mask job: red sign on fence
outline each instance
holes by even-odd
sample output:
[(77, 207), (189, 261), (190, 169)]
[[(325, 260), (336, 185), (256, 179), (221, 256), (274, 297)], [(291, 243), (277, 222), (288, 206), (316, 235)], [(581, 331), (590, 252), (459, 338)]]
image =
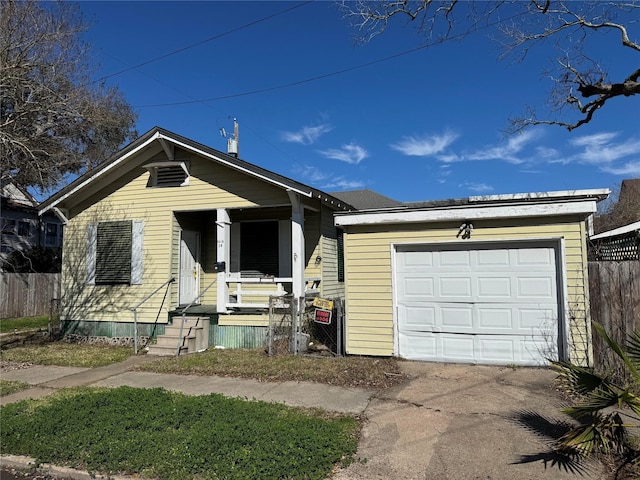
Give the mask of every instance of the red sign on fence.
[(331, 310), (319, 309), (315, 309), (315, 313), (314, 320), (316, 323), (325, 324), (327, 325), (331, 323), (332, 312)]

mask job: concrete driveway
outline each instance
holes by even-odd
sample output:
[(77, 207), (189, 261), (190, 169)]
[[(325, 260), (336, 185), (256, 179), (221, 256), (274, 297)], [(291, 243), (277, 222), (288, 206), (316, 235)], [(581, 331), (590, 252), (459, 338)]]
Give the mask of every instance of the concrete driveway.
[(559, 411), (563, 404), (554, 388), (554, 373), (547, 369), (494, 367), (416, 362), (403, 362), (402, 367), (412, 380), (398, 387), (381, 392), (373, 398), (364, 413), (367, 420), (354, 464), (334, 475), (334, 480), (381, 479), (411, 480), (416, 479), (433, 480), (560, 479), (601, 479), (605, 476), (599, 464), (580, 465), (561, 463), (549, 451), (550, 440), (564, 430), (559, 423), (567, 419)]

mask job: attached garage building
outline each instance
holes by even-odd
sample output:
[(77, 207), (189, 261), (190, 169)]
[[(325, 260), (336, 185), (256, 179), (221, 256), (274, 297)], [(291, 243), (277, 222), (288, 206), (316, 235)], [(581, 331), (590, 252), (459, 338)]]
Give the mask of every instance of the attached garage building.
[(416, 360), (506, 365), (544, 365), (548, 359), (569, 359), (587, 366), (590, 361), (590, 322), (588, 308), (587, 256), (586, 241), (589, 219), (596, 209), (596, 202), (608, 196), (608, 190), (569, 191), (475, 197), (463, 200), (407, 204), (397, 207), (336, 214), (335, 221), (344, 231), (344, 246), (347, 318), (346, 323), (346, 349), (348, 354), (396, 356)]

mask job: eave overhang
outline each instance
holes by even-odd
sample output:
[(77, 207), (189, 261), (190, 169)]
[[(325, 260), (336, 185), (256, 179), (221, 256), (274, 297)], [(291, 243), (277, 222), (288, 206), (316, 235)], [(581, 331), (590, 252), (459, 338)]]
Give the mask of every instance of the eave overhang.
[(470, 197), (468, 204), (449, 207), (425, 208), (397, 208), (373, 211), (338, 213), (334, 213), (335, 225), (340, 226), (412, 223), (421, 223), (455, 221), (473, 221), (489, 219), (501, 219), (577, 215), (587, 217), (596, 212), (597, 202), (605, 198), (608, 194), (608, 190), (594, 190), (582, 191), (578, 194), (566, 195), (553, 195), (554, 192), (548, 192), (552, 195), (545, 197), (535, 197), (536, 201), (519, 196), (495, 198), (489, 201), (485, 196), (480, 203), (474, 203), (476, 197)]
[(174, 150), (176, 146), (233, 169), (250, 176), (310, 199), (315, 198), (337, 210), (349, 210), (353, 207), (338, 199), (328, 194), (247, 162), (228, 155), (157, 127), (139, 138), (109, 160), (83, 175), (41, 204), (39, 210), (40, 215), (59, 206), (82, 190), (104, 178), (108, 174), (112, 173), (119, 166), (157, 141), (167, 155), (170, 162), (174, 160)]

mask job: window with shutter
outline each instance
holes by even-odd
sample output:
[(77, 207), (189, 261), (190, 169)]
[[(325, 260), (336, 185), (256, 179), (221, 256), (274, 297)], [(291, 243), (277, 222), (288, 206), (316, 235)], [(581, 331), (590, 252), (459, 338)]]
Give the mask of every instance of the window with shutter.
[(278, 221), (257, 221), (255, 222), (242, 222), (240, 226), (240, 267), (242, 277), (248, 277), (279, 276), (279, 225)]
[(115, 222), (105, 222), (97, 224), (96, 242), (95, 284), (128, 284), (131, 282), (132, 250), (132, 221), (117, 221)]

